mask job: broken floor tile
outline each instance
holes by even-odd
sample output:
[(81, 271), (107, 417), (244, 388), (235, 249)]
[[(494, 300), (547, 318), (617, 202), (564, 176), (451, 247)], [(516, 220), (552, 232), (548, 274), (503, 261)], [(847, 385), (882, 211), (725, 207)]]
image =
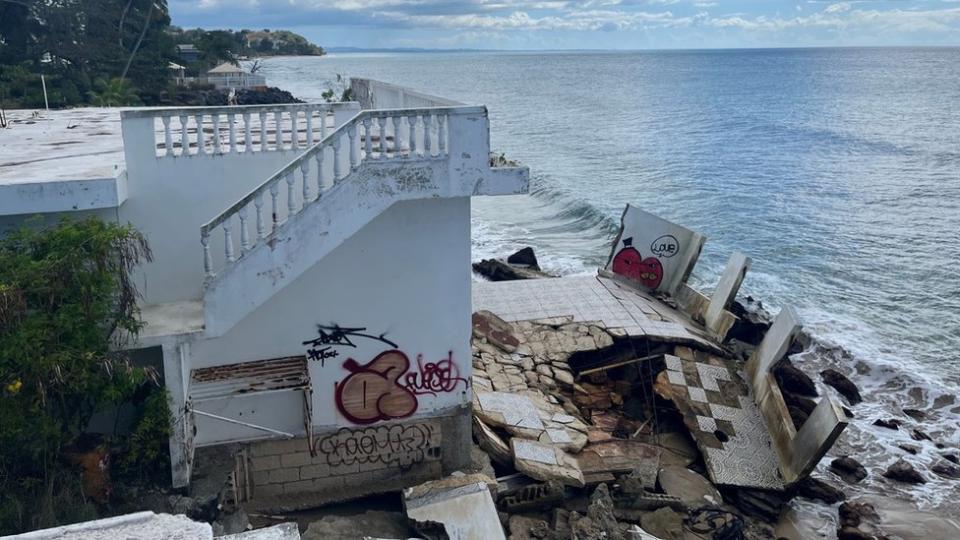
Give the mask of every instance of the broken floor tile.
[(533, 478), (543, 481), (556, 481), (566, 485), (577, 487), (583, 487), (585, 483), (583, 474), (576, 459), (557, 447), (519, 438), (512, 438), (511, 445), (516, 469)]

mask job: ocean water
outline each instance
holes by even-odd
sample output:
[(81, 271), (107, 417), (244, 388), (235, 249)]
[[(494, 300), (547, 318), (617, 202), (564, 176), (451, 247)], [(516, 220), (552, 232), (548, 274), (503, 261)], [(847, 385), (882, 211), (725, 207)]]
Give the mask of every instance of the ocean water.
[[(913, 501), (922, 508), (960, 517), (957, 483), (927, 474), (931, 482), (917, 489), (882, 481), (879, 473), (901, 455), (925, 470), (943, 451), (929, 442), (914, 442), (905, 431), (894, 432), (870, 425), (875, 418), (901, 416), (904, 406), (925, 409), (930, 417), (920, 426), (950, 450), (960, 446), (960, 399), (952, 402), (960, 381), (960, 49), (896, 49), (848, 49), (545, 53), (342, 54), (319, 58), (277, 58), (264, 63), (268, 82), (313, 102), (341, 76), (377, 78), (472, 104), (486, 104), (490, 112), (492, 148), (531, 167), (532, 186), (530, 196), (474, 199), (473, 258), (503, 256), (524, 245), (534, 246), (546, 270), (567, 274), (591, 272), (604, 263), (624, 205), (630, 203), (702, 232), (709, 238), (693, 278), (702, 289), (712, 289), (731, 251), (740, 249), (754, 260), (741, 292), (760, 298), (774, 311), (787, 304), (797, 306), (818, 346), (796, 360), (810, 374), (831, 366), (856, 379), (867, 401), (853, 408), (857, 417), (831, 455), (849, 453), (865, 462), (871, 475), (861, 490)], [(802, 511), (832, 517), (836, 509), (798, 503)], [(915, 457), (897, 448), (906, 443), (922, 447)], [(823, 352), (830, 346), (842, 347), (847, 354)]]

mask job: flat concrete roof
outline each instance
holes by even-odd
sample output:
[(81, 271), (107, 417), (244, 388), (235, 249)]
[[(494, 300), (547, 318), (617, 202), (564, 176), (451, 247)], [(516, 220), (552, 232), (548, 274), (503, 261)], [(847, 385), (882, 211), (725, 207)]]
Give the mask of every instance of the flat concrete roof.
[(119, 108), (80, 108), (76, 109), (52, 111), (14, 110), (5, 111), (9, 127), (0, 130), (0, 215), (7, 215), (92, 209), (115, 207), (121, 202), (118, 192), (118, 178), (122, 177), (125, 168)]

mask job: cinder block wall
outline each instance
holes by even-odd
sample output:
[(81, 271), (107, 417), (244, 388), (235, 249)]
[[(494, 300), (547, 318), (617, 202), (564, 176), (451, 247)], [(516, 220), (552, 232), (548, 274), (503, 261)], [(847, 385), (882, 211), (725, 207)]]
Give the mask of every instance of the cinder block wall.
[(466, 467), (470, 460), (470, 412), (467, 408), (456, 410), (445, 416), (401, 422), (383, 423), (365, 427), (345, 428), (314, 435), (312, 452), (307, 438), (266, 441), (251, 443), (238, 456), (238, 492), (252, 494), (246, 506), (262, 511), (290, 511), (410, 487)]

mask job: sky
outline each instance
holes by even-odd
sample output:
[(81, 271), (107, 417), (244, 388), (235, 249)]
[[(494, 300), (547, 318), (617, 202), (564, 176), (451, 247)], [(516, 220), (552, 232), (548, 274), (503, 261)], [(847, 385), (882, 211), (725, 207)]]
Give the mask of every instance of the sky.
[(174, 24), (185, 27), (292, 30), (325, 47), (391, 48), (396, 47), (550, 50), (563, 49), (674, 49), (707, 48), (935, 45), (960, 45), (960, 0), (870, 0), (841, 2), (817, 0), (790, 1), (772, 0), (298, 0), (168, 0)]

